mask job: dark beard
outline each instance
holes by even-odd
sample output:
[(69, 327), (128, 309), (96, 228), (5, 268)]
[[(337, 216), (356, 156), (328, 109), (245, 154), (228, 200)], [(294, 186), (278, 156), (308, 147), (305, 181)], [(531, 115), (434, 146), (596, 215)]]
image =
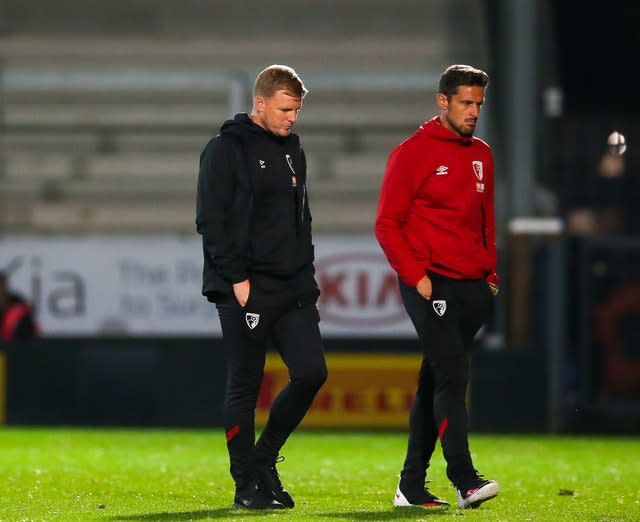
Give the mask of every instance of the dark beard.
[(447, 121), (451, 128), (458, 134), (462, 137), (469, 137), (469, 138), (473, 136), (474, 128), (470, 131), (466, 131), (460, 127), (456, 125), (450, 120), (447, 117)]

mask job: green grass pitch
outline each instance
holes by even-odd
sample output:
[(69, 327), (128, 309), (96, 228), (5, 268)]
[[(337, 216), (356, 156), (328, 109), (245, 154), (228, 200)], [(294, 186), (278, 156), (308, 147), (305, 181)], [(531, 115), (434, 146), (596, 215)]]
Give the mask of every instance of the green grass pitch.
[(232, 510), (231, 505), (233, 491), (223, 433), (215, 430), (105, 429), (24, 428), (0, 427), (0, 521), (200, 521), (207, 520), (348, 521), (453, 520), (462, 521), (640, 521), (640, 439), (632, 437), (471, 435), (471, 450), (480, 473), (501, 483), (502, 494), (473, 511), (455, 508), (455, 490), (446, 482), (440, 449), (435, 455), (429, 473), (431, 491), (453, 503), (448, 512), (426, 512), (420, 508), (393, 508), (392, 501), (406, 444), (406, 434), (395, 432), (330, 432), (297, 430), (282, 451), (286, 459), (279, 467), (281, 478), (296, 500), (295, 509), (268, 513)]

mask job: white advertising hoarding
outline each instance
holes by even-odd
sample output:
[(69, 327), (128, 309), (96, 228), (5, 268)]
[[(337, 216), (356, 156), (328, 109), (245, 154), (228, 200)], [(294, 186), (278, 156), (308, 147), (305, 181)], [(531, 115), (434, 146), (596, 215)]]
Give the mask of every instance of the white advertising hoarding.
[[(201, 295), (202, 269), (202, 251), (200, 238), (160, 237), (79, 237), (7, 237), (0, 239), (0, 269), (8, 273), (11, 288), (35, 304), (43, 336), (83, 336), (106, 335), (159, 336), (220, 336), (220, 328), (215, 307)], [(328, 337), (407, 337), (415, 335), (399, 297), (396, 278), (374, 237), (319, 236), (314, 238), (316, 249), (316, 275), (321, 291), (319, 303), (322, 334)]]

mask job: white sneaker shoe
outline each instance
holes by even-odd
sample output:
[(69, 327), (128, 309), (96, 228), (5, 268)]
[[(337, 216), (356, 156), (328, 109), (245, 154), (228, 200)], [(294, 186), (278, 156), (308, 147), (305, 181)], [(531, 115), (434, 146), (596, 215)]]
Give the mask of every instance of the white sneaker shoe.
[(457, 503), (458, 507), (463, 509), (470, 508), (477, 508), (484, 502), (497, 496), (500, 490), (499, 484), (495, 481), (491, 480), (485, 480), (477, 476), (477, 480), (469, 486), (467, 485), (464, 492), (457, 488)]

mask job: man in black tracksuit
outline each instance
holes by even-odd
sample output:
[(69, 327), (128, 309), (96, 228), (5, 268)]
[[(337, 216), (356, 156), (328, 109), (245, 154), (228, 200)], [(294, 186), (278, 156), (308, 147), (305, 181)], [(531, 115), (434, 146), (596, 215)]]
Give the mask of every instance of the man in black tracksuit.
[[(282, 446), (303, 418), (327, 376), (327, 369), (319, 330), (317, 302), (319, 291), (314, 274), (314, 253), (311, 235), (311, 217), (306, 187), (306, 160), (297, 135), (290, 133), (307, 90), (293, 68), (273, 64), (258, 75), (254, 89), (254, 105), (251, 115), (241, 113), (223, 124), (220, 134), (210, 140), (201, 153), (197, 200), (196, 226), (203, 239), (204, 264), (202, 293), (212, 302), (216, 303), (224, 340), (227, 375), (224, 409), (224, 419), (231, 474), (236, 484), (234, 507), (260, 509), (294, 507), (293, 498), (282, 486), (275, 466)], [(289, 370), (290, 380), (274, 401), (267, 423), (259, 439), (255, 443), (255, 408), (264, 372), (265, 354), (268, 344), (276, 348)]]

